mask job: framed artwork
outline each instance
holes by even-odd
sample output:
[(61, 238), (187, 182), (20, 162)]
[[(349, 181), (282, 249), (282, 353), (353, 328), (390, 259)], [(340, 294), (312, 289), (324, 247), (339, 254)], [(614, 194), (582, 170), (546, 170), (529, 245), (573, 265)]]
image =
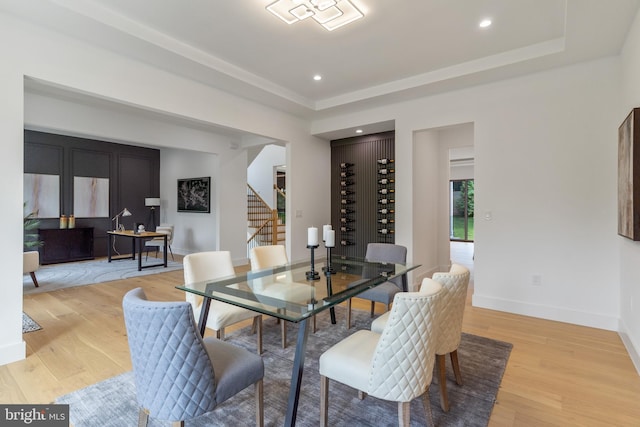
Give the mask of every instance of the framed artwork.
[(210, 177), (202, 177), (198, 178), (177, 179), (177, 212), (185, 212), (210, 213)]
[(84, 217), (88, 218), (109, 217), (109, 178), (86, 177), (74, 176), (74, 213), (76, 218), (80, 218)]
[(640, 121), (640, 108), (634, 108), (619, 128), (618, 135), (618, 234), (636, 241), (640, 240)]
[(25, 204), (25, 213), (33, 213), (33, 218), (58, 218), (60, 215), (60, 175), (53, 175), (24, 173), (23, 199)]

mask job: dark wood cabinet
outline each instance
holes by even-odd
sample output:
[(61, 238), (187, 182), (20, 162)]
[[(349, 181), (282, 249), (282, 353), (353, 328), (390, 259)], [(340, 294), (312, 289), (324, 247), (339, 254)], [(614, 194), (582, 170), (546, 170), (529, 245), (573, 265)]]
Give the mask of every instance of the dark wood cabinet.
[(63, 229), (38, 229), (40, 239), (43, 243), (39, 250), (41, 264), (49, 264), (94, 259), (93, 247), (94, 227), (79, 227), (81, 228)]

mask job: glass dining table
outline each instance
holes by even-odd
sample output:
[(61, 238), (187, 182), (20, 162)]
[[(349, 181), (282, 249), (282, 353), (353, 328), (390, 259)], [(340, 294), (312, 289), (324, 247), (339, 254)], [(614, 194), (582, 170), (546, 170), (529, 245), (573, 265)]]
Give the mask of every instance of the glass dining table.
[(406, 279), (406, 273), (420, 266), (404, 264), (368, 262), (360, 258), (337, 256), (330, 256), (330, 262), (322, 258), (313, 266), (308, 262), (303, 262), (288, 264), (258, 271), (251, 271), (213, 280), (185, 284), (176, 288), (204, 297), (199, 322), (201, 335), (205, 333), (207, 317), (211, 299), (217, 300), (245, 308), (259, 313), (299, 324), (285, 423), (285, 427), (295, 425), (303, 371), (306, 345), (309, 331), (308, 320), (322, 311), (329, 310), (332, 324), (336, 324), (336, 320), (334, 306), (399, 275)]

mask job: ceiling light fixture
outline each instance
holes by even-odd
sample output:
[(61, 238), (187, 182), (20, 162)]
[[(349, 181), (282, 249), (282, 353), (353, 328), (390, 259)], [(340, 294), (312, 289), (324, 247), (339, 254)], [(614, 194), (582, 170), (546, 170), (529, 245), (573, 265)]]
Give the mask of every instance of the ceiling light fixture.
[(362, 129), (361, 129), (356, 129), (355, 133), (359, 134), (364, 132), (363, 131)]
[(288, 24), (292, 24), (305, 19), (311, 17), (328, 31), (332, 31), (365, 16), (350, 0), (310, 0), (306, 1), (298, 0), (278, 0), (266, 6), (266, 9)]
[(489, 19), (483, 19), (479, 24), (480, 27), (482, 28), (486, 28), (492, 25), (492, 21)]
[(320, 75), (314, 75), (313, 78), (315, 81), (318, 81), (322, 80), (322, 76)]

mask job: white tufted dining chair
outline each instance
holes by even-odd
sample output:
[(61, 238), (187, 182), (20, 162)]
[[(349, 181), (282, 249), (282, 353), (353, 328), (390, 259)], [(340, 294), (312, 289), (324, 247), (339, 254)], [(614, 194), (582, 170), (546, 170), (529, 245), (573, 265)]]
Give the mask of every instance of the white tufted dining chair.
[[(443, 289), (441, 301), (439, 305), (440, 309), (438, 328), (438, 339), (436, 347), (436, 362), (438, 369), (438, 379), (440, 387), (440, 394), (441, 406), (444, 412), (449, 410), (448, 394), (446, 387), (446, 355), (449, 353), (457, 385), (462, 385), (462, 379), (457, 352), (461, 339), (462, 323), (470, 273), (466, 267), (453, 263), (449, 272), (438, 272), (433, 274), (432, 279), (425, 278), (422, 283), (420, 292), (429, 292), (433, 282), (440, 284)], [(389, 314), (385, 313), (372, 322), (371, 330), (378, 333), (383, 330), (388, 319)]]
[(439, 338), (436, 348), (436, 360), (438, 371), (440, 388), (441, 406), (444, 411), (449, 411), (448, 396), (446, 386), (446, 355), (449, 353), (457, 385), (463, 385), (457, 350), (461, 341), (462, 326), (465, 304), (470, 276), (470, 271), (464, 266), (457, 264), (452, 264), (449, 272), (438, 272), (433, 274), (432, 279), (443, 285), (444, 291), (441, 306), (441, 316), (438, 331)]
[[(187, 255), (183, 258), (184, 276), (185, 283), (192, 283), (215, 279), (236, 274), (234, 269), (229, 251), (206, 251)], [(206, 326), (216, 331), (217, 338), (224, 339), (224, 328), (248, 319), (253, 319), (253, 327), (256, 331), (257, 339), (257, 353), (262, 354), (262, 316), (256, 312), (230, 304), (212, 299), (209, 310)], [(199, 318), (203, 303), (197, 295), (190, 292), (185, 292), (186, 300), (192, 305), (196, 322)]]
[(431, 292), (401, 292), (396, 294), (384, 328), (380, 334), (366, 330), (358, 331), (338, 343), (322, 354), (319, 360), (319, 371), (321, 378), (321, 390), (320, 425), (325, 427), (329, 424), (328, 413), (329, 379), (337, 381), (373, 397), (398, 402), (398, 417), (400, 426), (410, 426), (410, 402), (420, 396), (428, 419), (431, 425), (433, 425), (428, 393), (433, 373), (436, 338), (435, 331), (441, 286), (433, 281)]

